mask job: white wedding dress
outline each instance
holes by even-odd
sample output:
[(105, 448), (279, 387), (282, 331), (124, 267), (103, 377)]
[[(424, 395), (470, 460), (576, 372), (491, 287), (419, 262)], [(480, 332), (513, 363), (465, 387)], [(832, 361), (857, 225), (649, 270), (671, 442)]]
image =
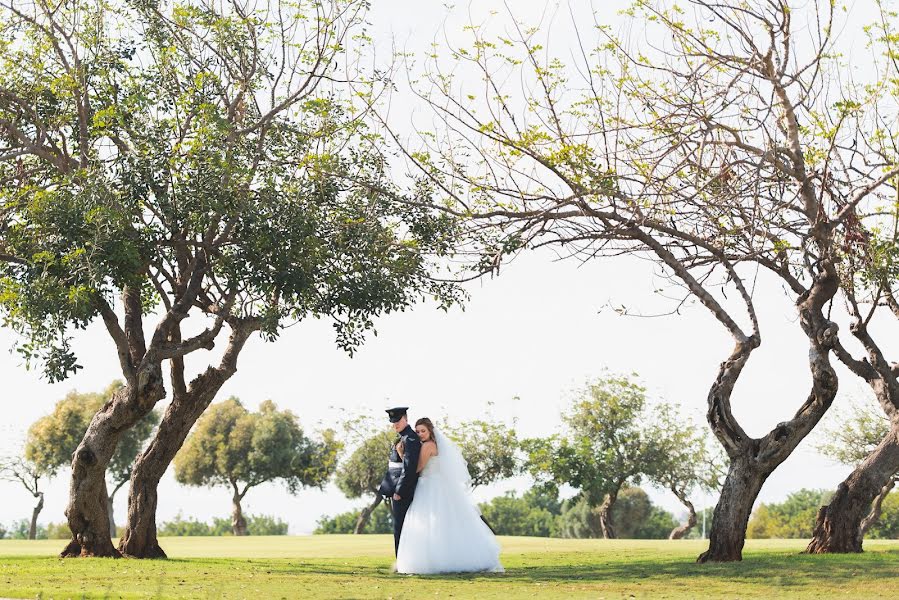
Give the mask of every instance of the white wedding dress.
[(457, 446), (435, 429), (434, 435), (438, 453), (429, 460), (419, 477), (413, 500), (405, 518), (397, 554), (396, 569), (398, 573), (425, 574), (464, 572), (500, 572), (504, 570), (499, 560), (500, 547), (493, 533), (481, 519), (479, 510), (469, 491), (470, 480), (466, 463)]

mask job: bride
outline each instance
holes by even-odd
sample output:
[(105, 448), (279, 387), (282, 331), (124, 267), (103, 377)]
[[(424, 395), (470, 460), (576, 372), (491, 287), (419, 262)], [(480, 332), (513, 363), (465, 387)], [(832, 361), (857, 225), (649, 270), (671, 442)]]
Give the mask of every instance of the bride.
[(481, 518), (480, 513), (469, 491), (470, 478), (466, 462), (457, 446), (433, 426), (428, 417), (417, 420), (415, 428), (422, 442), (417, 470), (420, 474), (412, 503), (406, 515), (397, 553), (396, 571), (400, 573), (429, 574), (459, 572), (504, 571), (499, 559), (499, 545), (492, 532)]

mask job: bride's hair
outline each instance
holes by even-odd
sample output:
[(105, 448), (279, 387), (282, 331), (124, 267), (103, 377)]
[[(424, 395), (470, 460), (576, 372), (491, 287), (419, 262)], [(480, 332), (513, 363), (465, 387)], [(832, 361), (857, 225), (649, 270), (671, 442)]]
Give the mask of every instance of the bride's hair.
[(431, 420), (426, 417), (424, 417), (417, 420), (415, 424), (416, 429), (419, 425), (424, 425), (428, 429), (429, 433), (429, 441), (436, 443), (434, 436), (434, 426)]

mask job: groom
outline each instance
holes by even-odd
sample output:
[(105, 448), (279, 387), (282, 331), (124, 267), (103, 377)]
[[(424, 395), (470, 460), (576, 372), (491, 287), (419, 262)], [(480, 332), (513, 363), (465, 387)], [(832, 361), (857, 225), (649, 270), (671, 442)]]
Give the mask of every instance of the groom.
[(397, 407), (386, 410), (390, 421), (400, 437), (398, 441), (403, 444), (404, 452), (401, 459), (394, 443), (389, 456), (388, 468), (379, 488), (379, 493), (386, 498), (391, 500), (394, 527), (395, 547), (395, 554), (398, 550), (398, 546), (405, 516), (408, 509), (411, 504), (418, 478), (417, 468), (421, 445), (418, 435), (408, 423), (407, 412), (408, 407)]

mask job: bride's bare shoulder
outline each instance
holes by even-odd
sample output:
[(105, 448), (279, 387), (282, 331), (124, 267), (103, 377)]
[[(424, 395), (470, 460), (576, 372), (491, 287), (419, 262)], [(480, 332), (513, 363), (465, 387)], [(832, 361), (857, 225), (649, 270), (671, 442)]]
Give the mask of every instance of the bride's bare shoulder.
[(422, 443), (422, 451), (426, 452), (433, 455), (437, 455), (437, 446), (435, 442), (431, 440)]

